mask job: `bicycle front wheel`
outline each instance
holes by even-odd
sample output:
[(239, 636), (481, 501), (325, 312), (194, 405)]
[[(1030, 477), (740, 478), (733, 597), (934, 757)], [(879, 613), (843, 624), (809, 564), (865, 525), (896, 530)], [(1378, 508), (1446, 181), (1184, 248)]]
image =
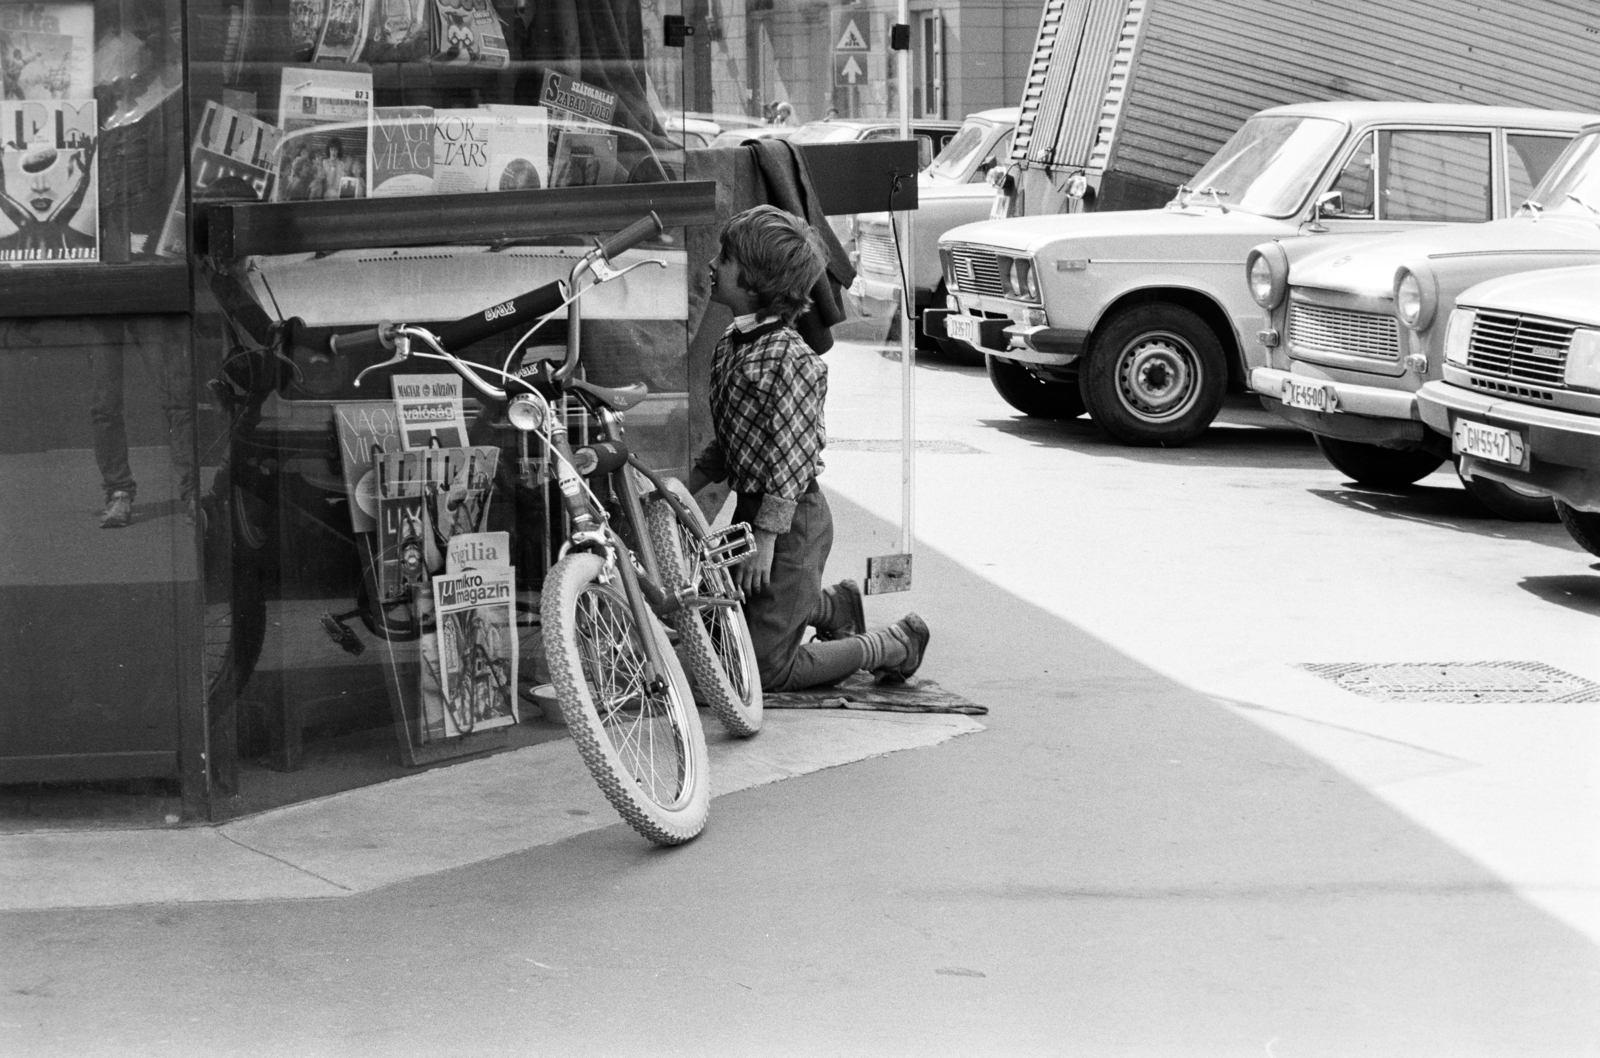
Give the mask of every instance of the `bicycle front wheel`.
[[(606, 563), (597, 555), (573, 552), (550, 570), (541, 602), (541, 625), (551, 680), (573, 738), (589, 770), (614, 808), (636, 831), (657, 844), (674, 845), (693, 839), (704, 828), (709, 806), (709, 768), (705, 739), (686, 678), (660, 622), (641, 604), (639, 618), (619, 585), (601, 580)], [(665, 669), (656, 680), (650, 677), (644, 637), (653, 636)]]
[[(681, 609), (668, 617), (681, 637), (693, 685), (700, 698), (731, 734), (747, 738), (759, 732), (763, 717), (763, 700), (757, 657), (741, 605)], [(646, 522), (664, 586), (670, 593), (686, 589), (705, 598), (738, 599), (729, 570), (707, 568), (701, 563), (694, 540), (666, 501), (654, 497), (645, 503)], [(699, 508), (686, 489), (673, 480), (674, 492), (693, 518), (700, 518)], [(703, 532), (707, 528), (702, 518), (699, 525)]]

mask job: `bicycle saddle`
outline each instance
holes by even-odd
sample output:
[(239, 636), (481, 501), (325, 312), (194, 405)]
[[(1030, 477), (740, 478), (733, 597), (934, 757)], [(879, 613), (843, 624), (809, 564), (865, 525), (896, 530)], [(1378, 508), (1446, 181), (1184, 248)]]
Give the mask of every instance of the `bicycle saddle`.
[(568, 388), (579, 390), (590, 395), (609, 408), (616, 411), (624, 411), (638, 404), (648, 393), (648, 387), (642, 383), (634, 383), (620, 387), (608, 387), (596, 385), (579, 379), (571, 379), (566, 384)]

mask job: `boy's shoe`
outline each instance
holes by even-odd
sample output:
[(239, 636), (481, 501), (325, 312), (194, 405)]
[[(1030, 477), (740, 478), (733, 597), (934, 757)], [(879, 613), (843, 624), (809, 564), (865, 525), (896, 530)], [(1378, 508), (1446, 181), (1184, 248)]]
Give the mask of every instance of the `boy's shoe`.
[(829, 599), (831, 611), (836, 619), (842, 616), (846, 618), (845, 623), (826, 628), (818, 628), (816, 638), (820, 640), (843, 639), (853, 635), (865, 634), (867, 630), (862, 592), (857, 582), (851, 579), (845, 579), (824, 590), (823, 594)]
[(99, 524), (102, 529), (127, 527), (131, 522), (131, 510), (134, 494), (124, 491), (117, 491), (110, 494)]
[(898, 664), (877, 669), (873, 672), (879, 683), (903, 683), (913, 675), (920, 665), (930, 638), (930, 630), (921, 617), (914, 612), (909, 613), (884, 631), (905, 646), (906, 658)]

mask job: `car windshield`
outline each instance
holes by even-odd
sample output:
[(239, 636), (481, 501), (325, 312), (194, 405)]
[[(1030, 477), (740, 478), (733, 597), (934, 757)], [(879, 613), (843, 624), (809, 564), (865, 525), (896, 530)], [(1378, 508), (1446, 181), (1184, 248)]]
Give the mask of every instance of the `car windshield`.
[(973, 122), (964, 125), (938, 154), (927, 171), (930, 176), (937, 177), (959, 182), (964, 180), (967, 173), (972, 167), (985, 142), (990, 125)]
[(843, 142), (854, 141), (862, 135), (860, 126), (831, 124), (824, 121), (801, 126), (790, 138), (796, 142)]
[(1187, 185), (1189, 190), (1174, 201), (1191, 205), (1217, 205), (1269, 217), (1289, 216), (1298, 208), (1344, 137), (1344, 123), (1330, 119), (1288, 116), (1263, 116), (1248, 120)]
[(1532, 193), (1530, 199), (1537, 212), (1595, 218), (1600, 217), (1600, 130), (1578, 136), (1566, 149)]

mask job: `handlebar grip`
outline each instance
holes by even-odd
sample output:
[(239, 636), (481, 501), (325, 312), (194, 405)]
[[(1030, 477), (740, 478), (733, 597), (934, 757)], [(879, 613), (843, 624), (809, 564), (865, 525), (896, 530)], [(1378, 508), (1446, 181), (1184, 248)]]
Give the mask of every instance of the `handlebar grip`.
[(614, 257), (646, 239), (659, 233), (665, 228), (658, 215), (654, 211), (603, 241), (600, 246), (601, 252), (608, 262)]
[(329, 336), (329, 348), (334, 355), (344, 355), (359, 356), (376, 354), (393, 348), (394, 344), (390, 331), (392, 326), (386, 322), (375, 327), (347, 334)]

